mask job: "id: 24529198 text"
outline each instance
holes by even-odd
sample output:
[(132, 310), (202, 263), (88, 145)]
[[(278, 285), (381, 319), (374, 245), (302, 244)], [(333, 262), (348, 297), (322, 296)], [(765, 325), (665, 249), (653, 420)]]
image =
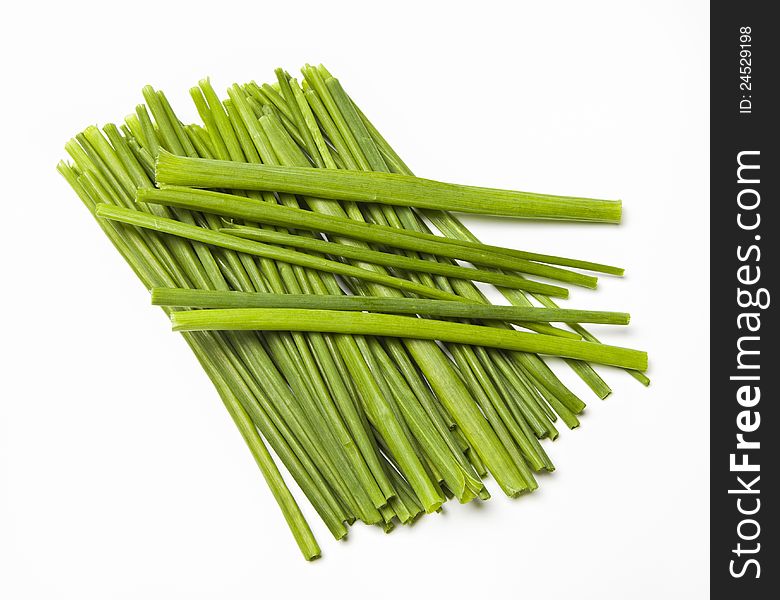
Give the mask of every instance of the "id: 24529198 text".
[(752, 80), (752, 28), (748, 26), (739, 27), (739, 88), (740, 92), (739, 109), (740, 114), (750, 114), (752, 111)]

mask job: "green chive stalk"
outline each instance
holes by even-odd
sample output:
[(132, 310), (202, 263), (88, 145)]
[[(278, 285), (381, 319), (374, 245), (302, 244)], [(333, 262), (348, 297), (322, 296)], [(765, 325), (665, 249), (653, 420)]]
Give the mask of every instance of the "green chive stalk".
[[(194, 274), (193, 276), (200, 286), (205, 287), (209, 287), (209, 281), (202, 276), (201, 277), (198, 273), (196, 268), (193, 272)], [(313, 453), (318, 456), (322, 459), (328, 460), (315, 448)], [(325, 465), (326, 470), (328, 470), (332, 473), (337, 473), (331, 465)], [(194, 265), (197, 265), (197, 260), (194, 256), (190, 262)], [(253, 391), (256, 395), (258, 390), (255, 389)], [(233, 341), (233, 345), (235, 346), (237, 342)], [(254, 365), (250, 364), (250, 368)], [(303, 395), (299, 393), (299, 397)], [(301, 391), (305, 390), (304, 387)], [(340, 485), (344, 485), (341, 482)], [(202, 253), (200, 256), (203, 257)]]
[[(199, 281), (201, 285), (209, 285), (207, 284), (209, 283), (204, 280), (200, 279)], [(303, 390), (298, 390), (301, 391), (305, 391), (306, 388), (303, 388)], [(330, 467), (325, 467), (328, 469), (330, 469)], [(299, 397), (301, 395), (303, 395), (299, 393)], [(310, 428), (309, 428), (310, 430), (312, 429)], [(333, 472), (332, 470), (331, 472)]]
[(247, 254), (276, 260), (330, 273), (357, 278), (436, 299), (458, 300), (457, 296), (407, 280), (303, 253), (243, 239), (171, 219), (151, 216), (140, 211), (109, 205), (99, 205), (96, 210), (96, 216), (172, 235), (193, 241), (209, 244)]
[[(459, 397), (458, 402), (450, 404), (454, 410), (464, 412), (460, 405), (468, 401), (466, 388), (457, 388), (457, 380), (453, 379), (453, 373), (447, 367), (440, 350), (436, 346), (414, 340), (408, 340), (404, 342), (410, 352), (415, 353), (415, 360), (429, 379), (440, 379), (453, 380), (456, 387), (449, 386), (441, 388), (453, 398)], [(491, 435), (487, 430), (483, 430), (484, 424), (469, 413), (465, 422), (469, 430), (478, 437), (474, 437), (486, 449), (492, 449), (489, 458), (497, 478), (505, 491), (509, 494), (514, 495), (526, 487), (519, 478), (514, 466), (510, 464), (509, 457), (505, 456), (500, 446), (493, 442)], [(347, 212), (351, 218), (362, 220), (362, 216), (353, 203), (346, 203), (344, 208), (329, 200), (305, 198), (313, 210), (343, 216)], [(391, 294), (393, 289), (375, 285), (374, 290), (383, 294)], [(381, 267), (364, 263), (356, 263), (382, 273)], [(244, 124), (249, 128), (256, 128), (257, 123), (248, 119)], [(255, 138), (264, 142), (263, 132), (257, 130)], [(264, 125), (270, 123), (266, 115), (259, 120)], [(276, 145), (275, 150), (285, 150), (282, 146)], [(360, 243), (350, 242), (360, 246)]]
[[(353, 345), (342, 346), (341, 351), (345, 353), (345, 364), (358, 384), (365, 409), (370, 412), (373, 420), (382, 419), (378, 425), (384, 432), (390, 442), (399, 454), (416, 491), (420, 494), (421, 500), (427, 510), (435, 510), (440, 503), (425, 482), (425, 477), (420, 474), (419, 466), (409, 452), (409, 447), (403, 434), (392, 422), (388, 422), (386, 416), (386, 407), (382, 402), (382, 398), (372, 386), (377, 383), (362, 361), (363, 357)], [(264, 132), (257, 127), (257, 123), (248, 114), (248, 108), (235, 85), (230, 91), (232, 100), (236, 105), (258, 153), (263, 161), (275, 162), (275, 157), (264, 136)], [(296, 206), (298, 201), (285, 195), (280, 197), (286, 205)], [(311, 276), (311, 283), (316, 286), (324, 283), (315, 276)], [(336, 282), (329, 282), (338, 288)], [(331, 280), (325, 279), (324, 285)]]
[(397, 337), (410, 337), (415, 339), (436, 340), (558, 356), (641, 371), (647, 370), (647, 354), (642, 351), (533, 333), (528, 333), (460, 323), (374, 313), (304, 309), (212, 309), (175, 313), (172, 317), (175, 331), (206, 330), (238, 330), (309, 331)]
[(219, 188), (282, 192), (336, 200), (364, 202), (529, 219), (545, 219), (619, 223), (621, 218), (621, 202), (521, 192), (446, 183), (403, 175), (379, 172), (318, 169), (264, 165), (254, 165), (224, 161), (180, 157), (182, 160), (166, 160), (157, 166), (158, 180), (163, 183), (201, 188)]
[[(360, 423), (360, 414), (355, 410), (359, 408), (351, 403), (349, 398), (347, 364), (352, 369), (366, 370), (365, 365), (353, 354), (345, 360), (337, 349), (332, 346), (329, 339), (313, 334), (310, 338), (318, 359), (322, 361), (331, 392), (339, 410), (357, 443), (357, 449), (354, 443), (347, 441), (348, 434), (334, 412), (334, 406), (328, 402), (324, 402), (324, 408), (330, 412), (333, 425), (342, 439), (342, 443), (352, 459), (365, 487), (374, 500), (376, 506), (381, 508), (395, 493), (389, 481), (385, 476), (376, 453), (367, 442), (364, 423)], [(256, 129), (245, 127), (241, 115), (246, 115), (249, 109), (239, 96), (233, 95), (231, 102), (225, 102), (230, 122), (239, 134), (240, 143), (246, 156), (254, 163), (268, 158), (261, 140), (256, 137)], [(301, 288), (310, 292), (310, 285), (323, 286), (321, 275), (308, 270), (294, 269), (296, 281), (288, 279), (287, 284), (292, 291)], [(274, 202), (273, 195), (263, 195), (260, 199), (270, 203)], [(282, 197), (283, 202), (295, 205), (294, 198)], [(370, 390), (365, 395), (372, 396), (374, 390)], [(376, 483), (369, 479), (372, 474)], [(319, 396), (328, 397), (320, 392)], [(378, 484), (381, 492), (375, 488)], [(337, 339), (337, 346), (342, 341)], [(337, 372), (340, 378), (334, 377)]]
[[(579, 324), (573, 324), (575, 323), (569, 325), (585, 340), (595, 343), (602, 343), (593, 334)], [(651, 381), (646, 374), (636, 370), (627, 370), (627, 372), (644, 386), (649, 386)], [(533, 295), (543, 306), (550, 308), (559, 308), (553, 300), (548, 297), (539, 295)]]
[(167, 288), (154, 288), (151, 297), (153, 305), (201, 308), (306, 308), (326, 310), (359, 311), (426, 315), (434, 317), (444, 317), (515, 322), (534, 322), (591, 323), (618, 325), (628, 325), (630, 318), (629, 313), (567, 309), (530, 308), (479, 304), (469, 304), (462, 302), (406, 298), (391, 298), (379, 296), (340, 296), (301, 294), (252, 293), (236, 291), (220, 291)]

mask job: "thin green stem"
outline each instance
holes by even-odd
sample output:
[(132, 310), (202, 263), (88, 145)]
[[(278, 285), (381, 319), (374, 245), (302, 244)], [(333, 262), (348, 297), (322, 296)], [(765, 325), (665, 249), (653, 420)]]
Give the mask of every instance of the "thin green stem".
[(199, 330), (235, 330), (311, 331), (413, 338), (493, 347), (524, 352), (546, 354), (642, 371), (647, 370), (647, 354), (643, 351), (551, 336), (475, 325), (374, 313), (281, 308), (277, 309), (216, 309), (181, 312), (173, 315), (174, 331)]
[(154, 288), (152, 292), (152, 304), (163, 306), (179, 306), (197, 308), (289, 308), (358, 311), (424, 315), (441, 318), (459, 318), (516, 322), (532, 322), (593, 323), (619, 325), (628, 325), (629, 314), (617, 312), (506, 306), (426, 299), (392, 298), (377, 296), (345, 296), (298, 294), (251, 293), (236, 291), (220, 291), (165, 288)]

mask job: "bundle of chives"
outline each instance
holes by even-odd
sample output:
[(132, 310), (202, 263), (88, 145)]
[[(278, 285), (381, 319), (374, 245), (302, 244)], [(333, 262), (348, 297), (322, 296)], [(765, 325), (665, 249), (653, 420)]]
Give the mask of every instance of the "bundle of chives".
[[(279, 68), (274, 84), (233, 85), (222, 102), (207, 79), (189, 91), (204, 126), (182, 124), (163, 93), (146, 86), (144, 100), (121, 126), (90, 127), (65, 146), (74, 163), (59, 169), (159, 305), (163, 306), (209, 376), (262, 471), (305, 558), (319, 557), (320, 550), (264, 444), (265, 438), (337, 540), (356, 519), (391, 530), (394, 522), (411, 523), (423, 512), (437, 511), (448, 496), (463, 502), (490, 497), (481, 479), (489, 472), (510, 497), (537, 488), (534, 472), (554, 468), (539, 440), (557, 437), (556, 418), (575, 428), (584, 403), (565, 387), (537, 353), (563, 356), (600, 397), (610, 390), (588, 363), (620, 365), (645, 384), (646, 354), (601, 344), (580, 323), (628, 324), (628, 314), (559, 309), (549, 296), (567, 297), (568, 289), (543, 280), (594, 288), (597, 279), (574, 269), (622, 276), (622, 269), (604, 264), (480, 244), (446, 209), (511, 216), (619, 222), (621, 203), (459, 186), (415, 178), (327, 69), (305, 66), (303, 86)], [(495, 284), (514, 306), (491, 306), (473, 282)], [(446, 236), (432, 235), (426, 218)], [(535, 333), (513, 331), (512, 322)], [(183, 186), (222, 188), (204, 191)]]

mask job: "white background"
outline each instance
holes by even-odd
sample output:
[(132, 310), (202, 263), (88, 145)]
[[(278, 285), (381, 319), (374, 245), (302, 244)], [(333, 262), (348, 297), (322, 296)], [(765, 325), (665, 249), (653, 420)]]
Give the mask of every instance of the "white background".
[[(706, 2), (202, 2), (139, 2), (27, 2), (6, 7), (3, 20), (2, 147), (3, 182), (0, 434), (0, 599), (52, 598), (398, 598), (703, 598), (707, 595), (708, 561), (708, 10)], [(629, 269), (624, 280), (605, 278), (598, 293), (576, 291), (570, 306), (628, 310), (634, 318), (626, 331), (599, 329), (605, 340), (649, 350), (653, 385), (646, 390), (620, 371), (603, 370), (616, 393), (601, 403), (576, 378), (566, 378), (589, 403), (582, 426), (548, 447), (558, 468), (533, 495), (511, 502), (490, 483), (495, 498), (483, 506), (455, 506), (390, 534), (358, 525), (346, 543), (334, 542), (308, 505), (302, 503), (325, 554), (311, 565), (302, 560), (258, 471), (202, 370), (54, 169), (67, 139), (88, 124), (119, 121), (141, 101), (140, 88), (148, 82), (164, 90), (182, 117), (195, 118), (186, 90), (207, 74), (221, 91), (234, 81), (272, 80), (275, 65), (294, 72), (306, 62), (327, 64), (416, 173), (430, 178), (553, 193), (624, 199), (625, 221), (622, 227), (530, 224), (468, 218), (478, 236), (495, 244), (618, 263)]]

